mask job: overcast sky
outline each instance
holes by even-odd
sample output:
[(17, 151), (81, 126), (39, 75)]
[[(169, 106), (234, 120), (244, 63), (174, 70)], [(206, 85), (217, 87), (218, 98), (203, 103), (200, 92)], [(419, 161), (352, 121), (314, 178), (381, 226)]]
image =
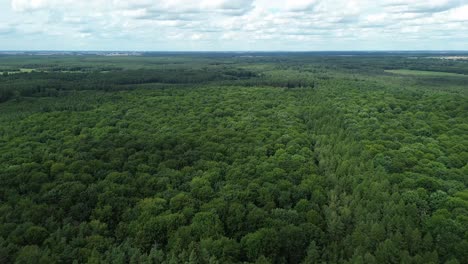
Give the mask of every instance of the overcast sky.
[(184, 51), (289, 50), (450, 50), (468, 50), (468, 0), (282, 0), (80, 0), (0, 0), (0, 50), (119, 50)]

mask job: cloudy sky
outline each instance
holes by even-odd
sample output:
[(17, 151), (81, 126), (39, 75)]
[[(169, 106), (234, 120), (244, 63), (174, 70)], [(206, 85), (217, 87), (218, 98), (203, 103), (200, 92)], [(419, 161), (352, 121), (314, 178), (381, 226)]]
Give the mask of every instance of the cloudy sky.
[(225, 50), (374, 50), (468, 50), (468, 0), (79, 0), (0, 0), (0, 50), (154, 50), (218, 51)]

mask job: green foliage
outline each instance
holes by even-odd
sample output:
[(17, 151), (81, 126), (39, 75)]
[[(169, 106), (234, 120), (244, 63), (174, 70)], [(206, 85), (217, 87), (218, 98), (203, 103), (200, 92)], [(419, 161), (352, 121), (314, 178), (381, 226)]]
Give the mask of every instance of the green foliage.
[(468, 74), (467, 63), (436, 60), (386, 56), (322, 56), (306, 54), (266, 54), (260, 57), (241, 57), (231, 54), (152, 56), (121, 58), (83, 57), (2, 57), (0, 67), (15, 74), (0, 75), (0, 263), (464, 263), (468, 257), (468, 132), (468, 95), (464, 78), (450, 76), (397, 76), (384, 72), (395, 68)]

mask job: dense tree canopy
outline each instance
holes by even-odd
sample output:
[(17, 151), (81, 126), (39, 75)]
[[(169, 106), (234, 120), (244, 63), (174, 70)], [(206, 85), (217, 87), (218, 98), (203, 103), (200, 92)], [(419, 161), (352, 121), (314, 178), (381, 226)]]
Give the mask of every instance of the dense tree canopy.
[(232, 54), (223, 56), (103, 58), (97, 57), (4, 57), (0, 63), (0, 71), (8, 72), (0, 77), (0, 153), (0, 263), (466, 263), (468, 254), (468, 76), (413, 76), (391, 74), (386, 69), (406, 69), (468, 73), (468, 62), (449, 63), (429, 58), (412, 59), (403, 57), (371, 56), (358, 57), (279, 55), (240, 57)]

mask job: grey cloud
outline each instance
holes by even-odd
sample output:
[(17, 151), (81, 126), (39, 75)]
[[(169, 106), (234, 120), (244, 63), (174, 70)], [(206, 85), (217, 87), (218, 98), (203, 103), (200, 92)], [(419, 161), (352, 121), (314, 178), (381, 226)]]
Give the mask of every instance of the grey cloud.
[(96, 32), (92, 29), (90, 28), (82, 28), (77, 31), (80, 33), (86, 33), (90, 34)]
[(306, 32), (308, 31), (296, 32), (282, 32), (281, 35), (298, 36), (328, 36), (332, 35), (332, 31), (328, 30), (320, 30), (316, 31), (312, 31)]
[(163, 13), (163, 12), (147, 10), (142, 14), (136, 15), (132, 17), (136, 19), (147, 20), (154, 20), (163, 21), (167, 20), (184, 21), (189, 21), (200, 20), (200, 18), (198, 15), (191, 13)]
[(314, 11), (316, 8), (318, 4), (318, 1), (312, 1), (304, 3), (295, 3), (294, 0), (291, 4), (287, 4), (286, 10), (292, 12), (303, 12)]
[(14, 33), (16, 30), (15, 31), (15, 26), (6, 24), (7, 25), (0, 25), (0, 35), (5, 35)]
[(346, 16), (339, 18), (335, 21), (336, 23), (345, 24), (355, 23), (359, 21), (359, 16)]
[(254, 8), (253, 4), (255, 0), (224, 0), (214, 1), (214, 2), (205, 0), (200, 2), (190, 2), (184, 5), (182, 4), (175, 6), (171, 6), (171, 4), (155, 4), (139, 5), (139, 8), (147, 10), (149, 14), (157, 16), (159, 14), (178, 14), (182, 15), (191, 14), (216, 13), (227, 15), (232, 15), (236, 16), (245, 14)]
[(406, 2), (399, 2), (389, 3), (384, 6), (389, 7), (391, 12), (396, 13), (437, 13), (446, 11), (457, 7), (462, 5), (464, 1), (458, 0), (450, 0), (446, 1), (442, 1), (433, 3), (425, 1), (420, 1), (416, 3)]
[(234, 0), (228, 1), (230, 0), (224, 0), (218, 5), (217, 9), (228, 10), (241, 10), (246, 11), (244, 10), (249, 10), (254, 7), (253, 6), (254, 1), (252, 0)]

